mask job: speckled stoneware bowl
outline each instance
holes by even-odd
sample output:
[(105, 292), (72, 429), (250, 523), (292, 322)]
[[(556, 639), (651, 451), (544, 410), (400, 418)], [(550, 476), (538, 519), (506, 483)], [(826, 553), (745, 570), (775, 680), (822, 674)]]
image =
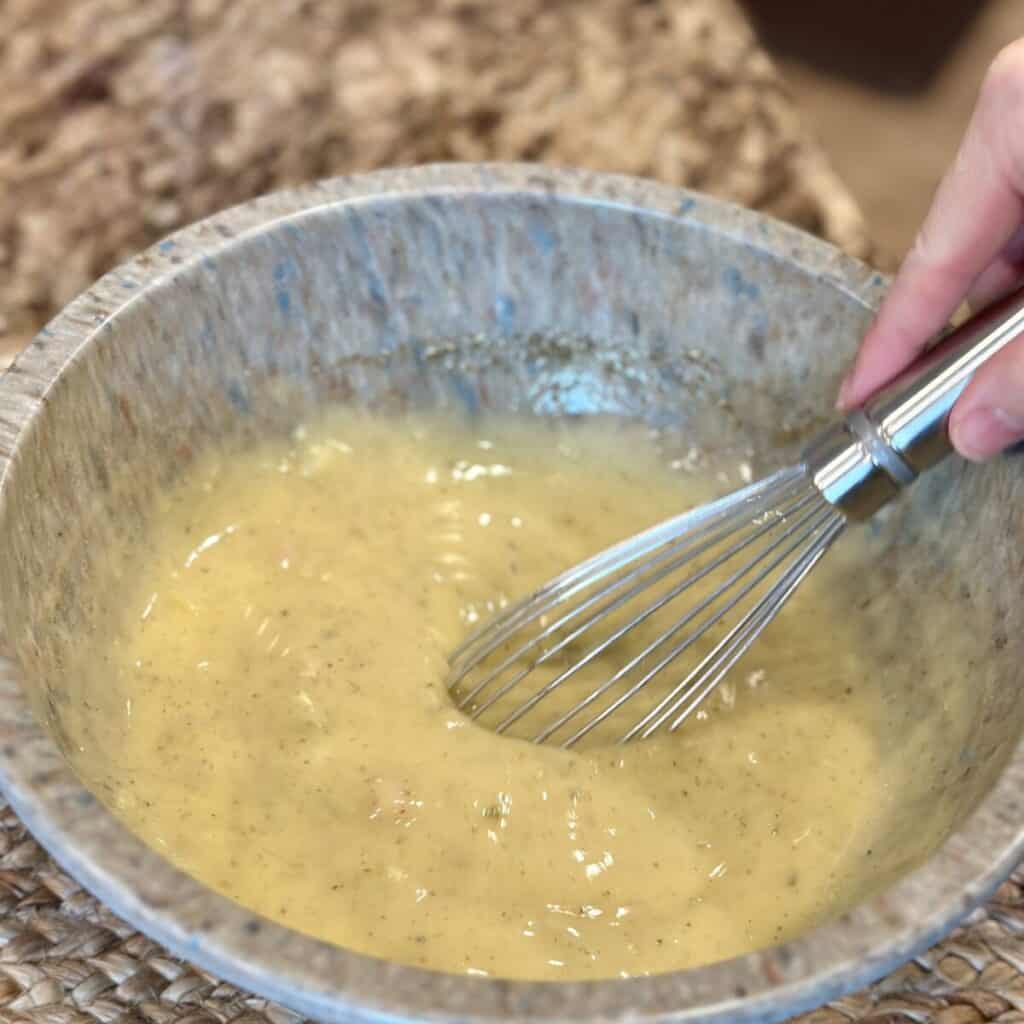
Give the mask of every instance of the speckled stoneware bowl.
[[(1024, 853), (1024, 729), (1022, 560), (1024, 471), (1014, 459), (976, 471), (954, 461), (926, 479), (875, 530), (876, 569), (865, 573), (873, 635), (906, 668), (899, 685), (914, 685), (914, 711), (900, 726), (907, 736), (941, 734), (943, 709), (969, 686), (973, 709), (964, 742), (937, 744), (921, 765), (923, 794), (893, 817), (887, 848), (877, 850), (881, 895), (796, 942), (713, 966), (644, 979), (583, 983), (527, 983), (447, 976), (379, 961), (318, 942), (256, 917), (182, 874), (132, 836), (78, 781), (66, 761), (75, 646), (91, 614), (81, 586), (107, 543), (143, 525), (148, 498), (212, 439), (285, 429), (314, 404), (330, 399), (389, 408), (412, 403), (503, 408), (544, 416), (605, 411), (680, 426), (706, 447), (749, 445), (758, 469), (772, 468), (829, 414), (835, 384), (885, 285), (883, 279), (819, 241), (740, 209), (646, 182), (534, 168), (462, 166), (368, 175), (269, 196), (188, 228), (113, 272), (73, 303), (36, 339), (0, 384), (0, 596), (6, 653), (0, 684), (0, 762), (5, 790), (16, 811), (61, 864), (127, 920), (198, 965), (305, 1014), (330, 1021), (776, 1020), (875, 979), (934, 940), (993, 890)], [(921, 827), (940, 792), (951, 835), (919, 865)], [(953, 629), (971, 637), (965, 661), (934, 657)]]

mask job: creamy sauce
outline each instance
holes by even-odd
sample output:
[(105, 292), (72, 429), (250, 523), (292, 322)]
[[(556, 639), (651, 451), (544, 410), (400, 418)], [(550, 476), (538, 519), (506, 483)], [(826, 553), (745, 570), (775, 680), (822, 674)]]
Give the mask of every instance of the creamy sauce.
[(499, 600), (520, 596), (565, 566), (728, 487), (710, 470), (670, 459), (663, 444), (643, 430), (594, 422), (565, 427), (486, 420), (471, 427), (442, 417), (380, 421), (338, 411), (285, 441), (205, 457), (157, 508), (145, 544), (114, 555), (106, 587), (118, 604), (94, 635), (87, 678), (94, 678), (76, 766), (131, 828), (182, 868), (251, 909), (302, 931), (371, 955), (448, 971), (540, 979), (591, 978), (659, 972), (728, 957), (789, 938), (864, 895), (887, 788), (878, 764), (878, 697), (857, 621), (842, 601), (841, 577), (861, 554), (853, 533), (824, 563), (700, 715), (675, 734), (621, 747), (598, 745), (571, 753), (495, 736), (456, 713), (445, 690), (446, 656)]

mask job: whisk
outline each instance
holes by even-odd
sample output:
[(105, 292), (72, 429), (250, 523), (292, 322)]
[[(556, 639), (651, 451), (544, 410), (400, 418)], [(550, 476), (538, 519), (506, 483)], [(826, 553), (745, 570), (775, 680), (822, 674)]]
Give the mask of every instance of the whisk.
[(1024, 288), (952, 330), (896, 382), (812, 440), (797, 465), (629, 538), (569, 569), (483, 625), (450, 657), (449, 689), (458, 708), (496, 731), (568, 748), (593, 733), (622, 743), (678, 728), (695, 713), (777, 615), (849, 523), (867, 520), (951, 451), (947, 428), (948, 414), (975, 370), (1024, 330)]

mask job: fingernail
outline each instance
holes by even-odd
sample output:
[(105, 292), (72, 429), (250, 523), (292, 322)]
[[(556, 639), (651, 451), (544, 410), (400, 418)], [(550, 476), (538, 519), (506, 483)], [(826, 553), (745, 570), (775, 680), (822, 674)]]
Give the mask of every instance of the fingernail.
[(973, 461), (983, 461), (997, 454), (1010, 445), (1024, 437), (1024, 419), (1010, 414), (999, 408), (978, 408), (950, 422), (950, 436), (955, 448), (965, 457)]
[(836, 408), (841, 411), (846, 410), (849, 406), (853, 388), (853, 375), (851, 371), (842, 381), (839, 388), (836, 404)]

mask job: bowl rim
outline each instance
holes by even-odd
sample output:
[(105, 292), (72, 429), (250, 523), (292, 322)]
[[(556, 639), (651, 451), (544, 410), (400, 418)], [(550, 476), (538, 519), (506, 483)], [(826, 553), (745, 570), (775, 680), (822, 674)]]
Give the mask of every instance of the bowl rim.
[[(578, 982), (528, 982), (445, 974), (383, 961), (321, 942), (253, 914), (178, 870), (129, 832), (77, 779), (29, 708), (16, 662), (4, 656), (0, 660), (0, 786), (16, 813), (59, 865), (121, 917), (177, 954), (253, 992), (314, 1018), (330, 1021), (439, 1020), (638, 1020), (649, 1021), (774, 1020), (813, 1007), (870, 982), (923, 950), (992, 894), (1024, 856), (1024, 819), (1017, 794), (1024, 792), (1024, 742), (979, 807), (925, 864), (869, 902), (789, 943), (715, 964), (647, 978)], [(235, 206), (180, 230), (111, 271), (66, 307), (31, 342), (0, 381), (0, 531), (5, 527), (9, 496), (17, 483), (18, 448), (45, 412), (46, 397), (69, 363), (77, 359), (144, 293), (150, 295), (198, 264), (285, 221), (342, 204), (416, 201), (426, 197), (530, 197), (550, 201), (623, 207), (650, 217), (671, 218), (792, 264), (873, 312), (887, 287), (886, 277), (814, 236), (751, 211), (698, 193), (617, 175), (523, 164), (459, 164), (379, 171), (281, 191)]]

